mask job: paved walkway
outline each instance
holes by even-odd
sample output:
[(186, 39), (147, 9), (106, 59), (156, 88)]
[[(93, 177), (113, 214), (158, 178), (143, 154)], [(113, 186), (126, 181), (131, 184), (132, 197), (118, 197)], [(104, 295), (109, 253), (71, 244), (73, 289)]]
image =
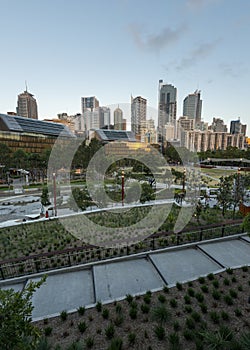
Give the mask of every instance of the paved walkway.
[[(32, 302), (34, 306), (33, 315), (33, 320), (56, 316), (63, 310), (70, 312), (76, 311), (79, 306), (91, 307), (98, 301), (105, 303), (125, 298), (126, 294), (142, 294), (149, 290), (154, 291), (161, 290), (166, 284), (171, 287), (175, 285), (177, 281), (182, 282), (196, 279), (200, 276), (222, 271), (229, 267), (234, 268), (250, 264), (250, 238), (246, 235), (240, 234), (234, 236), (171, 248), (166, 248), (161, 250), (124, 257), (63, 269), (48, 272), (46, 283), (34, 294)], [(17, 291), (21, 289), (32, 280), (37, 282), (42, 274), (18, 278), (0, 282), (0, 289), (12, 288)]]

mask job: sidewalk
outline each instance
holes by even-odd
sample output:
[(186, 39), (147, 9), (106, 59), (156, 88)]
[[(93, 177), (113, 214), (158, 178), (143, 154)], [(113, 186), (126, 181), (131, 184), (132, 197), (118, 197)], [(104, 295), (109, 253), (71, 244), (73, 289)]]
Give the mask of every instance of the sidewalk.
[[(79, 306), (91, 307), (98, 301), (105, 303), (125, 298), (126, 294), (142, 294), (149, 290), (154, 291), (161, 290), (166, 284), (170, 287), (175, 285), (177, 281), (182, 282), (196, 279), (200, 276), (220, 272), (228, 268), (234, 268), (250, 264), (250, 239), (245, 233), (234, 236), (180, 246), (123, 257), (47, 272), (48, 277), (45, 284), (35, 292), (32, 302), (34, 306), (33, 315), (33, 320), (56, 316), (63, 310), (70, 312), (76, 311)], [(30, 281), (39, 281), (41, 274), (17, 278), (0, 282), (0, 289), (12, 288), (17, 291), (22, 289)]]

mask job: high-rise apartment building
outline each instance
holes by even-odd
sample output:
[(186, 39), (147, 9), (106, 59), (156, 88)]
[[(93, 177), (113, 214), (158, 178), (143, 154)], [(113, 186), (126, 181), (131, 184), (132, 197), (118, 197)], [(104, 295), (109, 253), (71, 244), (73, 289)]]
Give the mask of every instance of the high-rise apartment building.
[(213, 118), (213, 120), (211, 126), (210, 125), (209, 129), (215, 132), (228, 132), (227, 127), (224, 123), (223, 119), (219, 118)]
[(81, 100), (83, 125), (83, 130), (87, 133), (91, 130), (95, 129), (99, 129), (103, 127), (104, 125), (104, 115), (103, 111), (99, 105), (99, 101), (95, 96), (92, 96), (88, 97), (82, 97)]
[(34, 119), (38, 119), (37, 103), (36, 100), (31, 93), (30, 94), (27, 90), (27, 88), (24, 92), (18, 95), (17, 108), (16, 107), (17, 115), (27, 118)]
[(164, 85), (163, 80), (159, 80), (159, 87), (158, 108), (158, 127), (160, 131), (168, 124), (170, 123), (175, 125), (176, 123), (177, 107), (177, 88), (170, 84), (165, 84)]
[(141, 136), (141, 126), (144, 121), (146, 121), (147, 107), (147, 100), (140, 96), (138, 96), (134, 98), (131, 95), (131, 129), (139, 139)]
[(98, 99), (94, 96), (90, 96), (92, 97), (83, 97), (81, 98), (82, 112), (83, 114), (86, 110), (90, 110), (91, 111), (96, 108), (99, 107), (99, 103)]
[(109, 108), (105, 106), (101, 107), (100, 106), (100, 111), (101, 117), (100, 115), (101, 124), (103, 124), (102, 128), (103, 127), (109, 129), (110, 127), (111, 122), (110, 119), (110, 108)]
[(230, 134), (243, 134), (245, 137), (246, 133), (247, 125), (242, 124), (240, 121), (240, 119), (233, 121), (231, 121), (230, 126)]
[(122, 130), (123, 128), (123, 112), (119, 107), (119, 105), (114, 111), (114, 129), (117, 130)]
[(192, 94), (190, 94), (184, 99), (183, 104), (183, 116), (187, 116), (188, 117), (194, 119), (195, 123), (196, 124), (200, 122), (201, 121), (202, 101), (200, 97), (200, 92), (201, 91), (197, 90)]

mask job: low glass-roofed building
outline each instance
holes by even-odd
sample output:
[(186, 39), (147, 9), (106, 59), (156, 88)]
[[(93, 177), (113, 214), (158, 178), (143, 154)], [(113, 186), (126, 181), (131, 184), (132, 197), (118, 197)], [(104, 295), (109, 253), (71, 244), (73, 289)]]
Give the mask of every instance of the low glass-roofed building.
[(76, 137), (66, 126), (61, 124), (33, 119), (24, 118), (24, 117), (2, 114), (0, 114), (0, 142), (5, 144), (14, 151), (21, 149), (27, 152), (36, 153), (40, 153), (47, 149), (51, 149), (59, 135), (61, 139), (65, 141)]

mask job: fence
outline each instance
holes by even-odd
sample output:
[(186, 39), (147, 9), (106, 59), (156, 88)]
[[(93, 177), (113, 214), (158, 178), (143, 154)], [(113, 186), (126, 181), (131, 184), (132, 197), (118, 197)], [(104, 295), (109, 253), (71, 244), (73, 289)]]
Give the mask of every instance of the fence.
[(52, 252), (20, 258), (0, 261), (0, 280), (22, 276), (40, 272), (45, 272), (50, 270), (73, 266), (86, 263), (103, 260), (120, 256), (129, 256), (127, 255), (168, 247), (222, 237), (237, 234), (243, 232), (241, 226), (242, 220), (236, 220), (217, 225), (202, 226), (188, 231), (183, 230), (182, 232), (176, 234), (172, 232), (164, 232), (156, 234), (141, 242), (132, 245), (113, 248), (101, 248), (86, 246), (59, 251)]

